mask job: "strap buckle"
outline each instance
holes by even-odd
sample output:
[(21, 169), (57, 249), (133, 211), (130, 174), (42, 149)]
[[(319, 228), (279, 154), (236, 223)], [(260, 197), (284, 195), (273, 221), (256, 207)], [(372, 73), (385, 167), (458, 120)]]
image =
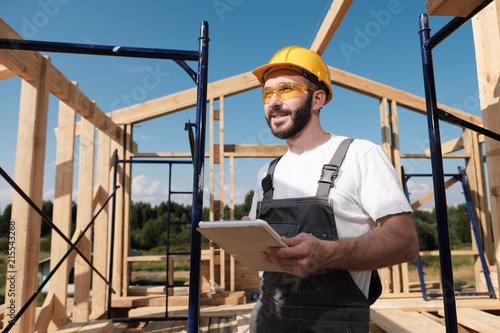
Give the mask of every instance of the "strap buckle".
[(335, 180), (338, 174), (339, 168), (339, 166), (331, 164), (325, 164), (323, 167), (321, 177), (319, 181), (319, 183), (329, 183), (331, 188), (332, 185), (333, 186)]
[(262, 180), (262, 185), (264, 193), (264, 194), (270, 190), (274, 190), (273, 185), (273, 181), (272, 176), (268, 174)]

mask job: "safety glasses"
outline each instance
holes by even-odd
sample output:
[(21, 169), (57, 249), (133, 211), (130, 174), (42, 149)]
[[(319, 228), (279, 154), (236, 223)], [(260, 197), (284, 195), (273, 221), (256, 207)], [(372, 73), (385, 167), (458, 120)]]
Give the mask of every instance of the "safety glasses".
[(293, 98), (302, 96), (305, 94), (305, 90), (315, 91), (316, 89), (311, 88), (304, 86), (288, 82), (284, 82), (274, 87), (267, 87), (263, 89), (261, 96), (264, 104), (268, 104), (271, 100), (274, 93), (276, 93), (279, 99), (283, 101)]

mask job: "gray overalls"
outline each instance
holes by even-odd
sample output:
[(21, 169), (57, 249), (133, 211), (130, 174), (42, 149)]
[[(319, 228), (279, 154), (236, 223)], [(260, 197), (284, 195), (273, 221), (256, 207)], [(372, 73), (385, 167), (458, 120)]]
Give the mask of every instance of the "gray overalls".
[[(292, 332), (369, 332), (369, 306), (380, 296), (381, 285), (377, 272), (373, 270), (368, 301), (364, 295), (353, 280), (349, 272), (329, 269), (324, 269), (308, 277), (300, 278), (286, 273), (264, 272), (259, 300), (253, 310), (250, 322), (251, 332), (265, 333)], [(265, 220), (282, 236), (293, 237), (303, 232), (311, 234), (320, 239), (329, 240), (337, 240), (338, 236), (332, 204), (329, 200), (328, 193), (333, 184), (348, 147), (352, 139), (346, 139), (340, 145), (329, 164), (324, 165), (316, 196), (307, 198), (293, 198), (272, 200), (273, 194), (272, 179), (275, 167), (279, 158), (271, 162), (267, 175), (263, 180), (264, 196), (257, 208), (257, 218)]]

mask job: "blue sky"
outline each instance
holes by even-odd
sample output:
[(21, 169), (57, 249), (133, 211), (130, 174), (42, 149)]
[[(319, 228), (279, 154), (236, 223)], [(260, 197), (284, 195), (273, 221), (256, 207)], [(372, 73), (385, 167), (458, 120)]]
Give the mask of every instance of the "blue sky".
[[(23, 1), (3, 1), (0, 5), (0, 17), (26, 39), (110, 45), (197, 50), (201, 20), (209, 21), (209, 83), (249, 71), (267, 62), (279, 48), (291, 45), (310, 47), (332, 0), (303, 1), (197, 0), (178, 1), (154, 0), (147, 1), (115, 0), (103, 1), (49, 0)], [(323, 56), (328, 65), (422, 96), (424, 92), (419, 47), (418, 16), (426, 11), (424, 0), (355, 0)], [(190, 78), (173, 61), (49, 53), (43, 53), (50, 56), (53, 64), (71, 80), (79, 82), (79, 88), (105, 112), (195, 87)], [(468, 23), (435, 49), (434, 59), (438, 98), (440, 102), (480, 116), (473, 40), (471, 24)], [(324, 108), (321, 116), (324, 129), (333, 133), (381, 142), (378, 101), (335, 86), (333, 101)], [(265, 144), (284, 143), (269, 134), (258, 89), (225, 99), (225, 144), (258, 143)], [(184, 128), (185, 121), (195, 121), (195, 110), (187, 110), (162, 118), (145, 122), (134, 128), (134, 138), (141, 152), (185, 152), (189, 150), (187, 133)], [(0, 108), (2, 127), (0, 134), (0, 164), (13, 178), (18, 121), (20, 78), (0, 81)], [(157, 203), (166, 199), (165, 190), (168, 185), (167, 166), (135, 165), (133, 171), (133, 200)], [(425, 117), (407, 110), (398, 108), (401, 153), (422, 153), (428, 146), (428, 135)], [(50, 102), (44, 189), (44, 199), (53, 199), (56, 142), (54, 132), (57, 125), (57, 99), (52, 96)], [(267, 159), (236, 159), (235, 200), (239, 204), (246, 193), (254, 187), (257, 170)], [(190, 167), (174, 166), (172, 189), (181, 191), (190, 190)], [(413, 201), (432, 189), (432, 179), (413, 179), (409, 185)], [(407, 173), (428, 173), (432, 170), (428, 160), (402, 160)], [(0, 180), (0, 210), (12, 201), (12, 191), (4, 180)], [(461, 129), (441, 123), (443, 142), (461, 136)], [(447, 191), (449, 205), (463, 202), (461, 189), (456, 185)], [(430, 17), (430, 24), (434, 33), (447, 22), (450, 18)], [(455, 173), (459, 165), (464, 167), (464, 160), (445, 161), (445, 172)], [(174, 200), (190, 203), (187, 198), (180, 196)], [(205, 178), (208, 185), (208, 171)], [(432, 202), (424, 207), (432, 207)]]

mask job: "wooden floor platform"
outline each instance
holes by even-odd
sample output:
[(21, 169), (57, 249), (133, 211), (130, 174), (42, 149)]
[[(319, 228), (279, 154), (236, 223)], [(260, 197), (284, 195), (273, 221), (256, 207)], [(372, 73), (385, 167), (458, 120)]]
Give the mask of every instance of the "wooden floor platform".
[[(380, 299), (371, 307), (371, 318), (370, 333), (431, 333), (446, 332), (442, 298), (425, 301), (421, 298), (405, 298)], [(500, 300), (481, 297), (472, 297), (457, 297), (456, 302), (458, 321), (461, 333), (492, 332), (500, 332)], [(218, 333), (229, 332), (248, 333), (250, 313), (255, 303), (237, 305), (205, 306), (201, 308), (200, 332)], [(110, 321), (100, 320), (82, 324), (69, 323), (57, 332), (114, 333), (159, 332), (187, 332), (187, 321), (160, 321), (138, 322), (134, 325), (122, 323), (114, 323)], [(138, 317), (164, 317), (165, 307), (149, 307), (132, 308), (129, 312), (129, 318)], [(187, 316), (187, 307), (183, 306), (169, 307), (169, 316), (173, 317), (182, 316)]]

